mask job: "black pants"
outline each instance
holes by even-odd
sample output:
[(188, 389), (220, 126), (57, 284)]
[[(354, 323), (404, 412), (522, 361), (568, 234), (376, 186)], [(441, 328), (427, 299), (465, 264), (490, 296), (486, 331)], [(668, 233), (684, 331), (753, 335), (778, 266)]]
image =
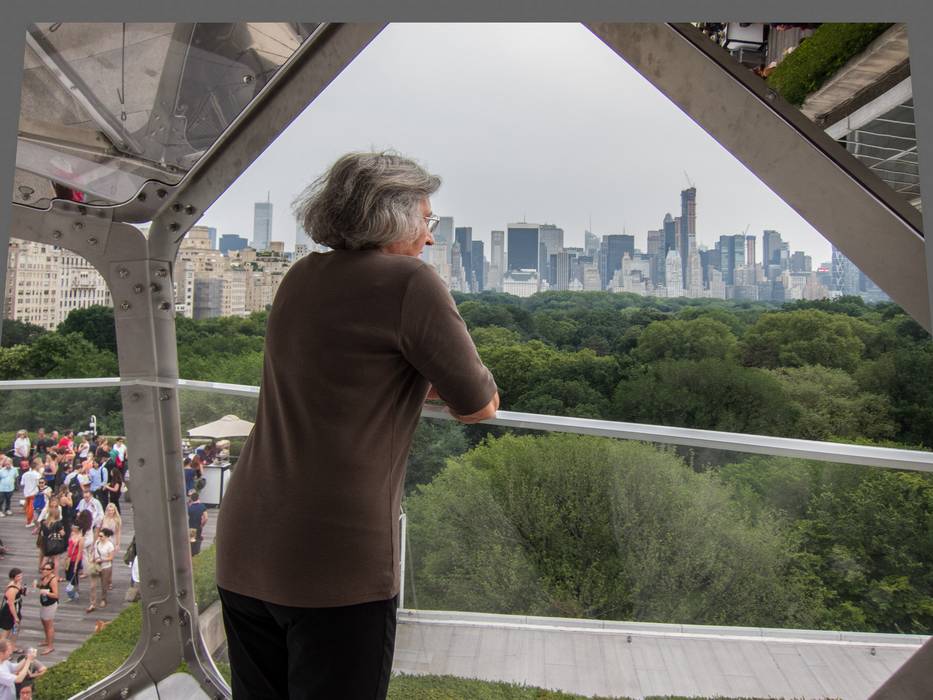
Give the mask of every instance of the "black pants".
[(305, 608), (276, 605), (218, 588), (221, 598), (232, 677), (233, 700), (382, 700), (386, 697), (394, 651), (398, 597), (387, 600), (333, 608)]

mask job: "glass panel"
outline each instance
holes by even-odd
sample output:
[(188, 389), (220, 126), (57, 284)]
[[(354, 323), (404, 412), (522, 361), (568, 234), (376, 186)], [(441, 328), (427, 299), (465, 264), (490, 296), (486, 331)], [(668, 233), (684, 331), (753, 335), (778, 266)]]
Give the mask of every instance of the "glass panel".
[[(462, 426), (449, 421), (423, 420), (413, 450), (404, 509), (407, 520), (404, 608), (397, 651), (397, 671), (487, 678), (604, 696), (636, 695), (647, 671), (654, 673), (648, 694), (713, 695), (729, 692), (729, 676), (754, 667), (742, 695), (791, 697), (806, 694), (804, 674), (780, 674), (793, 653), (824, 683), (817, 696), (843, 694), (842, 668), (854, 668), (851, 687), (869, 693), (922, 643), (933, 627), (930, 571), (933, 560), (929, 537), (933, 474), (721, 451), (697, 450), (572, 434)], [(859, 651), (844, 649), (842, 638), (866, 645)], [(819, 658), (831, 659), (823, 669), (811, 669)], [(812, 645), (788, 642), (810, 638)]]
[(32, 25), (27, 32), (14, 200), (40, 207), (47, 205), (52, 189), (57, 197), (98, 204), (121, 203), (133, 197), (145, 180), (154, 179), (171, 184), (179, 181), (313, 30), (314, 25), (290, 23), (181, 24), (47, 23)]

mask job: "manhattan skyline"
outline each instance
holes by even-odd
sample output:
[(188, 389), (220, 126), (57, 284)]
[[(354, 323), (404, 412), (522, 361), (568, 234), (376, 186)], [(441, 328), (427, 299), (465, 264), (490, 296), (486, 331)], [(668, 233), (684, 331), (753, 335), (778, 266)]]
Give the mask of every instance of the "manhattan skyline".
[(515, 221), (557, 224), (566, 231), (566, 246), (582, 246), (585, 229), (601, 235), (629, 233), (643, 249), (647, 231), (659, 228), (664, 213), (679, 210), (678, 192), (693, 184), (705, 194), (697, 213), (697, 243), (711, 248), (720, 235), (779, 230), (794, 249), (806, 250), (817, 261), (830, 260), (830, 244), (718, 144), (582, 26), (573, 24), (477, 25), (390, 24), (198, 222), (225, 233), (251, 237), (253, 206), (270, 192), (275, 213), (271, 238), (294, 248), (296, 231), (289, 205), (302, 188), (346, 151), (392, 148), (416, 159), (445, 180), (431, 202), (436, 214), (453, 217), (458, 226), (472, 226), (475, 238), (489, 244), (489, 232)]

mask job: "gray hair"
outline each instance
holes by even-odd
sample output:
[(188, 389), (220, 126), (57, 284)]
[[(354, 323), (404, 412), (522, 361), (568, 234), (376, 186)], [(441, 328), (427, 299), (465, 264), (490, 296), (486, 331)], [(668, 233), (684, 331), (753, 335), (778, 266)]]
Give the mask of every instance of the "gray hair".
[(305, 230), (315, 242), (337, 249), (357, 250), (383, 247), (392, 243), (410, 241), (417, 237), (421, 222), (420, 202), (439, 189), (441, 178), (429, 173), (414, 161), (392, 152), (373, 153), (362, 152), (345, 154), (326, 172), (305, 189), (293, 203), (293, 211)]

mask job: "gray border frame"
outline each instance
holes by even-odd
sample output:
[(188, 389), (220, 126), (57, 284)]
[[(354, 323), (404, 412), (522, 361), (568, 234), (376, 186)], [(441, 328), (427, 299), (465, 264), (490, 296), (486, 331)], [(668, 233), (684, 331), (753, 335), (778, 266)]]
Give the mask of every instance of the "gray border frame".
[[(0, 26), (0, 91), (9, 97), (0, 112), (0, 157), (5, 165), (0, 169), (0, 191), (12, 191), (22, 60), (26, 24), (38, 21), (159, 21), (299, 18), (313, 20), (365, 21), (380, 20), (409, 21), (525, 20), (564, 21), (687, 21), (709, 18), (749, 18), (749, 4), (740, 0), (705, 0), (700, 18), (695, 4), (686, 0), (633, 0), (623, 5), (609, 0), (583, 0), (571, 6), (551, 0), (515, 3), (508, 5), (480, 0), (454, 7), (425, 0), (410, 0), (392, 5), (372, 6), (372, 0), (326, 1), (309, 8), (300, 0), (201, 0), (197, 5), (179, 0), (165, 0), (156, 6), (113, 0), (99, 0), (91, 6), (81, 6), (61, 0), (44, 0), (28, 4), (21, 2), (5, 7), (5, 21)], [(933, 179), (928, 175), (933, 157), (933, 48), (927, 40), (933, 28), (933, 6), (921, 0), (888, 0), (884, 3), (865, 0), (785, 0), (775, 16), (770, 4), (756, 0), (756, 9), (770, 14), (754, 20), (867, 21), (906, 21), (912, 40), (910, 46), (918, 144), (921, 166), (921, 198), (933, 203)], [(878, 697), (911, 697), (917, 681), (928, 677), (922, 666), (932, 654), (929, 644), (879, 690)], [(6, 261), (12, 210), (8, 199), (0, 210), (0, 284), (5, 283)], [(933, 309), (933, 246), (925, 246), (927, 293)]]

